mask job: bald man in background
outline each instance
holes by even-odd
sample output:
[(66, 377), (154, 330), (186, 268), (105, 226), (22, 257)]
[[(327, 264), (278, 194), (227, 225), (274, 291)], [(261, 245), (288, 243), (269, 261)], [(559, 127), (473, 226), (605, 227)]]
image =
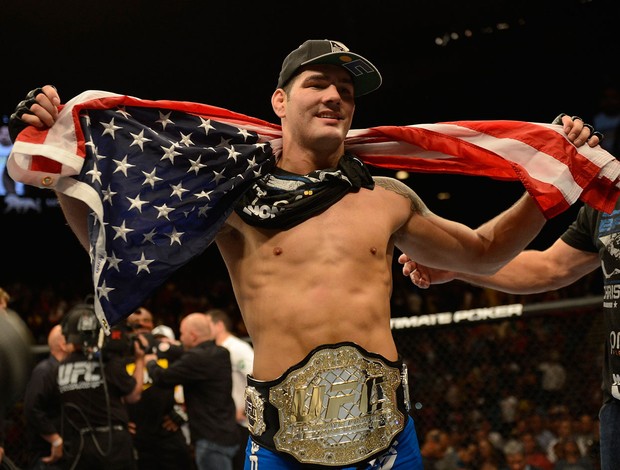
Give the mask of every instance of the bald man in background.
[(147, 370), (155, 386), (171, 386), (182, 385), (186, 406), (191, 439), (195, 452), (195, 459), (198, 470), (233, 470), (233, 458), (239, 448), (235, 406), (232, 396), (232, 369), (230, 355), (227, 349), (216, 344), (206, 316), (202, 313), (190, 313), (180, 322), (180, 340), (183, 345), (185, 352), (165, 369), (158, 365), (156, 355), (150, 354), (145, 357)]

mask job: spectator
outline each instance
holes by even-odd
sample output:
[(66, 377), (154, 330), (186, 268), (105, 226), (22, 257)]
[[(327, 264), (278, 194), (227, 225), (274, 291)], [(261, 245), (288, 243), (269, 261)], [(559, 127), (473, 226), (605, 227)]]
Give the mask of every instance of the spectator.
[(8, 470), (19, 470), (11, 458), (6, 454), (5, 447), (5, 439), (6, 435), (5, 430), (6, 422), (5, 424), (6, 407), (4, 403), (0, 402), (0, 468)]
[(527, 432), (522, 434), (520, 440), (525, 458), (525, 462), (533, 467), (538, 467), (542, 470), (553, 470), (554, 465), (548, 458), (546, 454), (542, 449), (532, 433)]
[(6, 406), (4, 403), (0, 403), (0, 466), (5, 458), (5, 448), (4, 450), (5, 442), (5, 424)]
[[(161, 365), (167, 367), (167, 363), (171, 362), (181, 356), (184, 352), (184, 348), (180, 341), (176, 339), (175, 331), (167, 325), (160, 324), (153, 329), (151, 333), (157, 344), (156, 354), (158, 355), (158, 364), (162, 358), (165, 362)], [(174, 412), (177, 415), (174, 421), (178, 424), (179, 423), (187, 444), (191, 446), (191, 437), (189, 431), (188, 421), (182, 385), (176, 385), (174, 388), (174, 395), (175, 399)]]
[(478, 458), (478, 464), (481, 469), (486, 468), (490, 470), (494, 468), (497, 470), (504, 466), (505, 461), (503, 452), (495, 447), (491, 441), (487, 438), (481, 438), (477, 440)]
[[(549, 444), (547, 450), (547, 456), (550, 461), (554, 463), (558, 461), (559, 457), (556, 453), (556, 444), (565, 442), (570, 439), (573, 439), (573, 420), (567, 416), (562, 417), (557, 419), (555, 423), (555, 437)], [(563, 449), (563, 445), (559, 447)]]
[(542, 470), (542, 469), (527, 463), (523, 448), (521, 444), (515, 441), (511, 441), (504, 447), (504, 453), (506, 461), (506, 465), (502, 470)]
[(582, 455), (575, 440), (569, 437), (568, 439), (562, 440), (559, 444), (563, 449), (562, 453), (563, 457), (558, 459), (554, 466), (554, 470), (594, 470), (595, 468), (590, 458)]
[(503, 435), (498, 431), (494, 429), (490, 421), (487, 417), (483, 417), (478, 420), (475, 434), (477, 439), (487, 439), (496, 449), (500, 449), (503, 447), (504, 441)]
[(60, 468), (51, 462), (58, 462), (62, 458), (61, 415), (61, 405), (58, 390), (57, 376), (59, 363), (68, 356), (68, 350), (65, 338), (62, 333), (61, 325), (55, 325), (49, 332), (48, 339), (49, 355), (35, 366), (32, 372), (24, 395), (23, 406), (29, 449), (30, 463), (28, 467), (32, 470), (52, 470)]
[[(141, 470), (175, 470), (181, 468), (190, 468), (192, 464), (192, 456), (181, 426), (185, 423), (185, 415), (176, 411), (175, 388), (154, 384), (145, 368), (144, 373), (144, 383), (141, 398), (138, 402), (128, 405), (128, 411), (133, 432), (133, 440), (137, 455), (137, 467)], [(166, 369), (179, 356), (174, 354), (168, 342), (162, 342), (154, 337), (153, 330), (153, 314), (147, 309), (141, 306), (134, 313), (127, 317), (127, 323), (132, 335), (140, 335), (144, 337), (149, 345), (148, 352), (158, 354), (158, 365)], [(126, 369), (131, 373), (135, 367), (135, 363), (129, 362)]]
[(232, 470), (234, 456), (238, 449), (238, 428), (235, 416), (235, 406), (232, 396), (232, 370), (229, 351), (225, 348), (215, 344), (206, 316), (202, 313), (191, 313), (182, 320), (180, 326), (180, 339), (186, 351), (181, 357), (172, 363), (165, 369), (158, 365), (156, 355), (149, 354), (146, 358), (148, 372), (155, 385), (174, 387), (178, 384), (182, 385), (189, 421), (190, 436), (194, 447), (196, 467), (200, 470)]
[(465, 438), (464, 434), (456, 428), (454, 428), (449, 432), (444, 430), (446, 437), (446, 449), (443, 456), (435, 462), (435, 466), (436, 470), (454, 470), (458, 468), (459, 456), (457, 450)]
[(245, 390), (247, 383), (247, 376), (252, 373), (254, 354), (252, 346), (247, 342), (232, 334), (232, 319), (223, 309), (211, 309), (205, 313), (214, 338), (217, 345), (224, 347), (229, 350), (232, 369), (232, 394), (236, 409), (236, 417), (239, 427), (240, 445), (234, 460), (234, 470), (243, 470), (245, 462), (245, 449), (249, 439), (248, 423), (245, 411)]
[(603, 133), (605, 137), (601, 143), (601, 146), (617, 157), (620, 156), (620, 87), (615, 83), (612, 82), (605, 85), (601, 92), (598, 109), (593, 117), (592, 122), (596, 129)]
[(478, 451), (476, 443), (472, 440), (472, 436), (466, 428), (458, 429), (454, 428), (450, 432), (446, 432), (447, 440), (447, 447), (443, 457), (436, 460), (433, 467), (438, 470), (479, 470), (477, 467)]
[(516, 392), (513, 387), (505, 386), (500, 389), (500, 395), (498, 403), (500, 411), (502, 425), (501, 429), (502, 435), (508, 435), (510, 431), (515, 424), (517, 420), (518, 415), (519, 399)]
[(457, 469), (462, 470), (478, 470), (477, 464), (478, 460), (478, 448), (477, 444), (467, 439), (459, 444), (456, 451), (457, 453)]
[(598, 450), (599, 432), (598, 422), (588, 413), (582, 413), (573, 426), (575, 439), (579, 447), (581, 454), (585, 456), (594, 457), (599, 454)]
[(554, 349), (550, 351), (548, 359), (543, 361), (538, 365), (538, 369), (541, 374), (540, 385), (542, 393), (542, 403), (549, 406), (563, 403), (562, 393), (566, 384), (567, 375), (565, 366), (560, 361), (560, 352)]
[(437, 463), (443, 459), (449, 446), (449, 437), (444, 431), (435, 428), (427, 432), (421, 445), (420, 449), (422, 457), (422, 462), (424, 470), (439, 470)]
[(125, 367), (126, 357), (115, 353), (105, 354), (98, 348), (99, 326), (92, 304), (81, 304), (72, 308), (62, 320), (62, 330), (67, 342), (70, 354), (58, 367), (58, 384), (63, 410), (63, 441), (59, 444), (63, 448), (68, 466), (63, 468), (78, 468), (92, 470), (134, 470), (136, 466), (132, 438), (128, 428), (127, 403), (134, 403), (140, 399), (143, 387), (144, 367), (144, 345), (132, 344), (136, 366), (132, 376), (128, 375)]
[(26, 325), (18, 314), (8, 307), (11, 298), (7, 291), (0, 287), (0, 464), (12, 468), (13, 462), (7, 454), (5, 446), (6, 442), (6, 416), (10, 408), (21, 396), (25, 389), (32, 366), (32, 359), (30, 347), (33, 342), (32, 337)]
[(135, 312), (128, 316), (126, 320), (127, 325), (131, 331), (137, 333), (141, 333), (146, 335), (150, 335), (152, 330), (154, 327), (153, 315), (150, 311), (144, 307), (138, 307)]
[(8, 116), (2, 116), (2, 121), (0, 125), (0, 196), (6, 196), (10, 194), (16, 194), (16, 184), (8, 174), (6, 167), (7, 160), (12, 148), (12, 143), (10, 137), (8, 122)]
[(544, 452), (549, 448), (551, 441), (555, 439), (555, 434), (547, 427), (547, 417), (540, 412), (536, 411), (529, 416), (528, 420), (528, 425), (537, 443)]

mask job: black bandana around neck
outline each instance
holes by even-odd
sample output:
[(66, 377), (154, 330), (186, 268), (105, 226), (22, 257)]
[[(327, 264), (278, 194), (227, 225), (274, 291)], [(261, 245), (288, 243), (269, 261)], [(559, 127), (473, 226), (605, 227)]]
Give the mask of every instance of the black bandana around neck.
[(356, 192), (361, 188), (374, 189), (374, 181), (372, 176), (362, 161), (350, 154), (344, 153), (335, 169), (316, 170), (306, 175), (299, 175), (276, 168), (272, 172), (255, 181), (243, 194), (235, 205), (235, 211), (247, 224), (263, 228), (286, 230), (324, 211), (351, 191)]

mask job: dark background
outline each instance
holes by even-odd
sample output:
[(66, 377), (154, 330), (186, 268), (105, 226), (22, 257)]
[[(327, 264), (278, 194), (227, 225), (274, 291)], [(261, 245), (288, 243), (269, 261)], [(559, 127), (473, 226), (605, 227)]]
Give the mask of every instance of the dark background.
[[(358, 102), (357, 128), (380, 124), (404, 124), (460, 119), (549, 119), (567, 107), (586, 111), (593, 103), (593, 89), (618, 69), (618, 26), (620, 7), (618, 0), (432, 0), (371, 2), (362, 0), (283, 2), (120, 0), (86, 2), (79, 0), (5, 0), (2, 5), (0, 24), (5, 48), (5, 62), (0, 109), (11, 111), (27, 90), (45, 83), (54, 83), (66, 100), (87, 89), (102, 89), (146, 98), (197, 101), (220, 106), (272, 121), (273, 117), (269, 101), (283, 57), (307, 38), (336, 38), (371, 60), (383, 72), (384, 87)], [(455, 32), (461, 37), (437, 47), (435, 38), (448, 37)]]
[[(618, 78), (620, 0), (502, 0), (348, 1), (276, 2), (160, 0), (82, 1), (5, 0), (0, 7), (0, 29), (4, 54), (0, 113), (9, 115), (28, 90), (47, 83), (56, 85), (64, 101), (87, 89), (100, 89), (144, 98), (195, 101), (223, 107), (275, 123), (269, 100), (284, 56), (308, 38), (337, 39), (372, 61), (381, 71), (385, 82), (379, 90), (358, 100), (353, 127), (480, 119), (509, 119), (548, 122), (561, 112), (589, 117), (596, 111), (599, 90), (605, 83)], [(22, 274), (58, 275), (59, 271), (88, 270), (88, 259), (67, 229), (58, 208), (46, 208), (42, 214), (0, 214), (3, 251), (21, 260), (1, 268), (0, 281)], [(407, 181), (438, 214), (476, 226), (506, 207), (524, 190), (520, 185), (470, 177), (419, 174)], [(576, 206), (550, 222), (534, 245), (543, 246), (557, 237), (574, 217)], [(437, 192), (450, 191), (451, 199), (439, 202)]]

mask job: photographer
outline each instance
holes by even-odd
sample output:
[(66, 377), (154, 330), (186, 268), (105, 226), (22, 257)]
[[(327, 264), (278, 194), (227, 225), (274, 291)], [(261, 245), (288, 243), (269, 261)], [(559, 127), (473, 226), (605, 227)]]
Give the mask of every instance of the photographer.
[[(130, 427), (138, 457), (137, 467), (142, 470), (188, 469), (192, 467), (191, 451), (181, 427), (186, 422), (186, 416), (178, 412), (175, 397), (175, 388), (165, 387), (154, 384), (145, 369), (142, 397), (139, 402), (129, 405)], [(148, 353), (157, 354), (157, 363), (165, 369), (183, 352), (182, 346), (166, 341), (162, 341), (157, 330), (166, 330), (162, 325), (153, 330), (153, 316), (147, 308), (140, 307), (133, 314), (129, 315), (126, 322), (132, 339), (141, 336), (148, 340)], [(134, 370), (131, 362), (128, 366), (128, 372)], [(168, 334), (173, 334), (170, 328)]]
[(128, 428), (128, 415), (126, 403), (135, 403), (140, 399), (143, 387), (144, 367), (144, 349), (137, 344), (133, 344), (135, 366), (132, 376), (126, 373), (127, 357), (117, 354), (102, 354), (102, 336), (91, 303), (73, 307), (62, 320), (62, 331), (67, 341), (69, 356), (59, 364), (57, 381), (62, 405), (62, 441), (57, 445), (62, 446), (68, 468), (134, 470), (136, 465), (133, 453), (133, 443)]

